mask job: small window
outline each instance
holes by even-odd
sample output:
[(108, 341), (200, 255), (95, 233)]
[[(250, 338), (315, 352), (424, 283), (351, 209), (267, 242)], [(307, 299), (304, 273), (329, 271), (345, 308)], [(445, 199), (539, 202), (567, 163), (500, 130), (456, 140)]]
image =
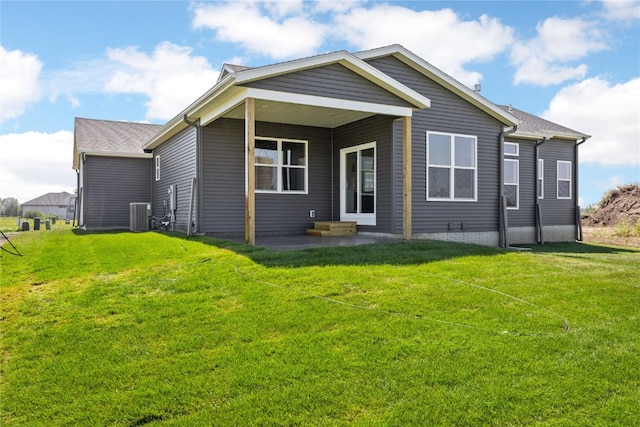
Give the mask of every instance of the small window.
[(537, 184), (537, 194), (539, 199), (543, 199), (544, 197), (544, 160), (542, 159), (538, 159)]
[(477, 201), (477, 138), (473, 136), (427, 132), (427, 200), (458, 201)]
[(159, 155), (155, 157), (155, 180), (158, 181), (160, 180), (160, 157)]
[(509, 209), (519, 209), (519, 160), (509, 159), (504, 159), (504, 193), (506, 197), (507, 207)]
[(307, 193), (307, 141), (264, 138), (256, 138), (255, 149), (255, 187), (257, 192)]
[(513, 156), (519, 156), (519, 144), (515, 143), (504, 142), (504, 155)]
[(571, 199), (571, 161), (557, 161), (557, 199)]

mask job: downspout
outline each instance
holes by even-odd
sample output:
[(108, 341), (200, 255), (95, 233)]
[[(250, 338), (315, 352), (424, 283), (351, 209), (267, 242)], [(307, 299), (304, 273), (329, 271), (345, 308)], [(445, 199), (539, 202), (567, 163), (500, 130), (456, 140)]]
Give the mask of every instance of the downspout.
[[(187, 235), (191, 235), (193, 230), (194, 233), (201, 233), (201, 228), (203, 211), (202, 207), (203, 203), (203, 133), (199, 118), (195, 121), (189, 121), (186, 113), (183, 116), (183, 121), (188, 125), (195, 128), (196, 134), (196, 180), (195, 184), (196, 190), (196, 198), (195, 203), (196, 211), (193, 224), (187, 224)], [(193, 210), (193, 206), (189, 206), (190, 212)]]
[[(540, 146), (549, 141), (549, 137), (545, 137), (541, 140), (536, 141), (535, 150), (535, 167), (534, 188), (537, 190), (534, 192), (535, 202), (535, 236), (537, 244), (542, 244), (544, 243), (540, 200), (537, 189), (538, 188), (539, 166), (539, 161), (540, 157), (539, 152)], [(543, 186), (544, 184), (544, 178), (543, 180)]]
[(577, 241), (583, 241), (583, 236), (581, 220), (581, 208), (579, 204), (579, 200), (578, 196), (579, 192), (578, 181), (578, 147), (586, 141), (589, 137), (584, 137), (581, 141), (576, 143), (575, 148), (575, 152), (574, 156), (575, 162), (574, 168), (573, 168), (575, 176), (575, 195), (576, 217), (576, 235), (575, 237)]
[(73, 219), (72, 223), (72, 227), (78, 226), (76, 224), (76, 222), (79, 214), (79, 210), (80, 184), (80, 173), (79, 168), (77, 171), (76, 169), (77, 181), (76, 199), (75, 203)]
[(508, 228), (507, 217), (506, 200), (504, 194), (504, 147), (505, 137), (516, 132), (518, 126), (514, 126), (506, 130), (504, 128), (499, 137), (499, 205), (499, 246), (503, 248), (508, 247)]

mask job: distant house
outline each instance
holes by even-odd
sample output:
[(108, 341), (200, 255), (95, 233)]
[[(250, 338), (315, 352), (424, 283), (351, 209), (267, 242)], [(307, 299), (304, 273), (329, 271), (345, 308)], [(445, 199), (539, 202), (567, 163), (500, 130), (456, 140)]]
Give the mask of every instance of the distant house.
[(73, 219), (74, 210), (76, 197), (68, 192), (61, 192), (59, 193), (48, 193), (31, 200), (22, 204), (22, 215), (26, 215), (26, 212), (33, 211), (39, 212), (46, 217), (51, 217), (55, 216), (61, 219)]
[(577, 147), (589, 136), (513, 108), (497, 106), (403, 47), (396, 45), (352, 54), (340, 51), (262, 67), (225, 66), (216, 84), (181, 113), (162, 126), (83, 119), (76, 119), (73, 166), (79, 172), (80, 225), (88, 229), (128, 228), (130, 219), (129, 203), (150, 203), (152, 215), (169, 221), (172, 228), (183, 232), (226, 236), (243, 235), (248, 243), (254, 243), (256, 235), (302, 233), (316, 221), (356, 221), (358, 232), (415, 239), (436, 239), (504, 246), (545, 240), (570, 241), (579, 238), (577, 200)]

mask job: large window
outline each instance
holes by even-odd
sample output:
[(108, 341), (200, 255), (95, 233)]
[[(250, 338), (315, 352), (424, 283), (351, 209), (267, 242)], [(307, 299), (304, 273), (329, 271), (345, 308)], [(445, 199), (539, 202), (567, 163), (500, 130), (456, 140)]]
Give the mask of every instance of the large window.
[(256, 192), (262, 192), (307, 193), (307, 141), (269, 138), (257, 138), (255, 145), (255, 175)]
[(473, 136), (427, 132), (427, 200), (460, 201), (477, 201), (477, 138)]
[(519, 161), (516, 159), (504, 159), (504, 193), (506, 197), (506, 204), (508, 209), (519, 209)]
[(557, 199), (571, 199), (571, 161), (557, 161)]

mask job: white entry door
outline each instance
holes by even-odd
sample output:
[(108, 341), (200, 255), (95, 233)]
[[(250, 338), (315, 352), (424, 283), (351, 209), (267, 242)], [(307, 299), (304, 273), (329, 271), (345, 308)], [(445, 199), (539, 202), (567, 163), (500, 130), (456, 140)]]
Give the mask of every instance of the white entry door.
[(341, 221), (356, 221), (358, 225), (376, 225), (376, 143), (373, 142), (353, 147), (345, 148), (340, 151), (341, 206)]

